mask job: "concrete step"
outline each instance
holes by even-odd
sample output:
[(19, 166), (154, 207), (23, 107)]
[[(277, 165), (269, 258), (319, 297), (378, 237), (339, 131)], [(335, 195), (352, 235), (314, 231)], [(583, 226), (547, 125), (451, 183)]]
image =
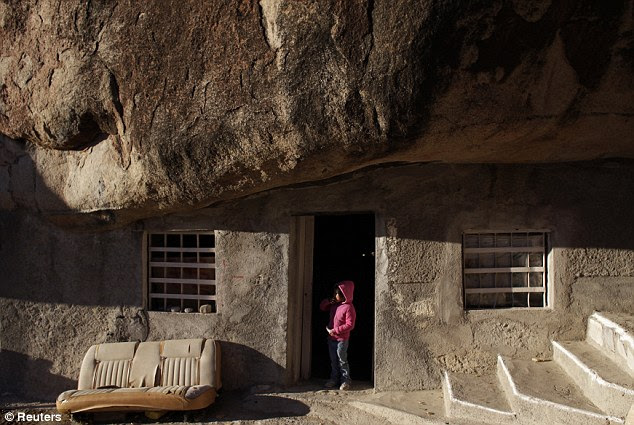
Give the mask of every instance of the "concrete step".
[(517, 424), (517, 419), (509, 404), (503, 391), (500, 387), (498, 377), (493, 374), (479, 376), (445, 372), (442, 383), (446, 417), (454, 418), (470, 419), (477, 418), (483, 421), (499, 424)]
[[(369, 396), (360, 397), (348, 404), (352, 407), (361, 410), (375, 417), (382, 418), (383, 424), (406, 425), (492, 425), (491, 421), (486, 423), (477, 417), (472, 417), (466, 420), (447, 417), (444, 413), (442, 390), (423, 390), (421, 391), (391, 391), (376, 393)], [(341, 420), (334, 423), (345, 423)]]
[(581, 390), (565, 373), (555, 362), (550, 361), (538, 363), (524, 360), (510, 360), (498, 355), (498, 376), (512, 408), (523, 424), (593, 425), (624, 424), (624, 420), (618, 417), (607, 415), (584, 396)]
[(596, 312), (589, 317), (587, 328), (586, 341), (603, 351), (607, 356), (620, 365), (629, 373), (631, 377), (634, 377), (634, 316), (622, 313)]
[[(352, 424), (375, 425), (385, 425), (389, 420), (385, 418), (386, 413), (379, 408), (375, 409), (367, 408), (360, 402), (349, 402), (346, 407), (346, 421)], [(319, 423), (323, 424), (326, 420), (330, 423), (337, 424), (342, 421), (341, 413), (336, 411), (338, 410), (333, 408), (333, 411), (324, 413), (320, 412), (319, 419), (320, 419)], [(414, 425), (414, 422), (405, 420), (402, 425)]]
[(604, 412), (610, 415), (621, 417), (625, 417), (634, 402), (634, 379), (615, 363), (598, 349), (585, 341), (563, 342), (553, 341), (553, 356), (555, 361), (581, 389), (584, 395)]

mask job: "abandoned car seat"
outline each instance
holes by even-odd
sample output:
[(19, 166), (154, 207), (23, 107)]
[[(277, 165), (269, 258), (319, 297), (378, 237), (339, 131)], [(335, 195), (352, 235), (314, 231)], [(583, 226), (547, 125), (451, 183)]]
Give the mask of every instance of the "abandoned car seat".
[(114, 343), (94, 345), (89, 348), (82, 362), (77, 390), (66, 391), (59, 395), (56, 405), (60, 413), (69, 413), (107, 411), (152, 411), (193, 410), (207, 407), (215, 401), (216, 393), (221, 387), (220, 361), (221, 357), (220, 345), (217, 341), (206, 339), (188, 339), (140, 343), (132, 342)]

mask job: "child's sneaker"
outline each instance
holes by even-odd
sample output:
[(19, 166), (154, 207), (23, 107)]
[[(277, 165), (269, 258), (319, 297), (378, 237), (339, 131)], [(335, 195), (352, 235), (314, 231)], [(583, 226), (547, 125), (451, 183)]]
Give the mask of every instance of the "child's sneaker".
[(332, 380), (328, 380), (325, 384), (325, 387), (328, 388), (333, 388), (337, 386), (337, 384), (336, 382)]
[(341, 384), (340, 389), (341, 390), (350, 390), (351, 388), (351, 384), (349, 382), (345, 382)]

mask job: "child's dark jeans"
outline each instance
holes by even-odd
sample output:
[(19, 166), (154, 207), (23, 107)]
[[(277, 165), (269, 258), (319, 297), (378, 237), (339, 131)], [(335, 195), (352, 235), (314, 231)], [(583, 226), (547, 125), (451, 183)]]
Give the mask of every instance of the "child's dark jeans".
[(346, 382), (351, 383), (349, 364), (347, 358), (347, 351), (350, 340), (338, 341), (328, 338), (328, 344), (331, 363), (331, 371), (330, 380), (336, 383), (338, 382), (342, 383)]

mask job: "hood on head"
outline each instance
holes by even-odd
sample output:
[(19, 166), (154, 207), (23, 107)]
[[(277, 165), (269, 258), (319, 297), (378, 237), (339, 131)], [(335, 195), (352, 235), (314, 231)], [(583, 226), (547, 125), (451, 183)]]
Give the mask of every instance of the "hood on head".
[(353, 299), (354, 286), (354, 282), (352, 281), (341, 281), (343, 282), (339, 282), (338, 286), (341, 291), (343, 294), (345, 299), (344, 303), (352, 303)]

